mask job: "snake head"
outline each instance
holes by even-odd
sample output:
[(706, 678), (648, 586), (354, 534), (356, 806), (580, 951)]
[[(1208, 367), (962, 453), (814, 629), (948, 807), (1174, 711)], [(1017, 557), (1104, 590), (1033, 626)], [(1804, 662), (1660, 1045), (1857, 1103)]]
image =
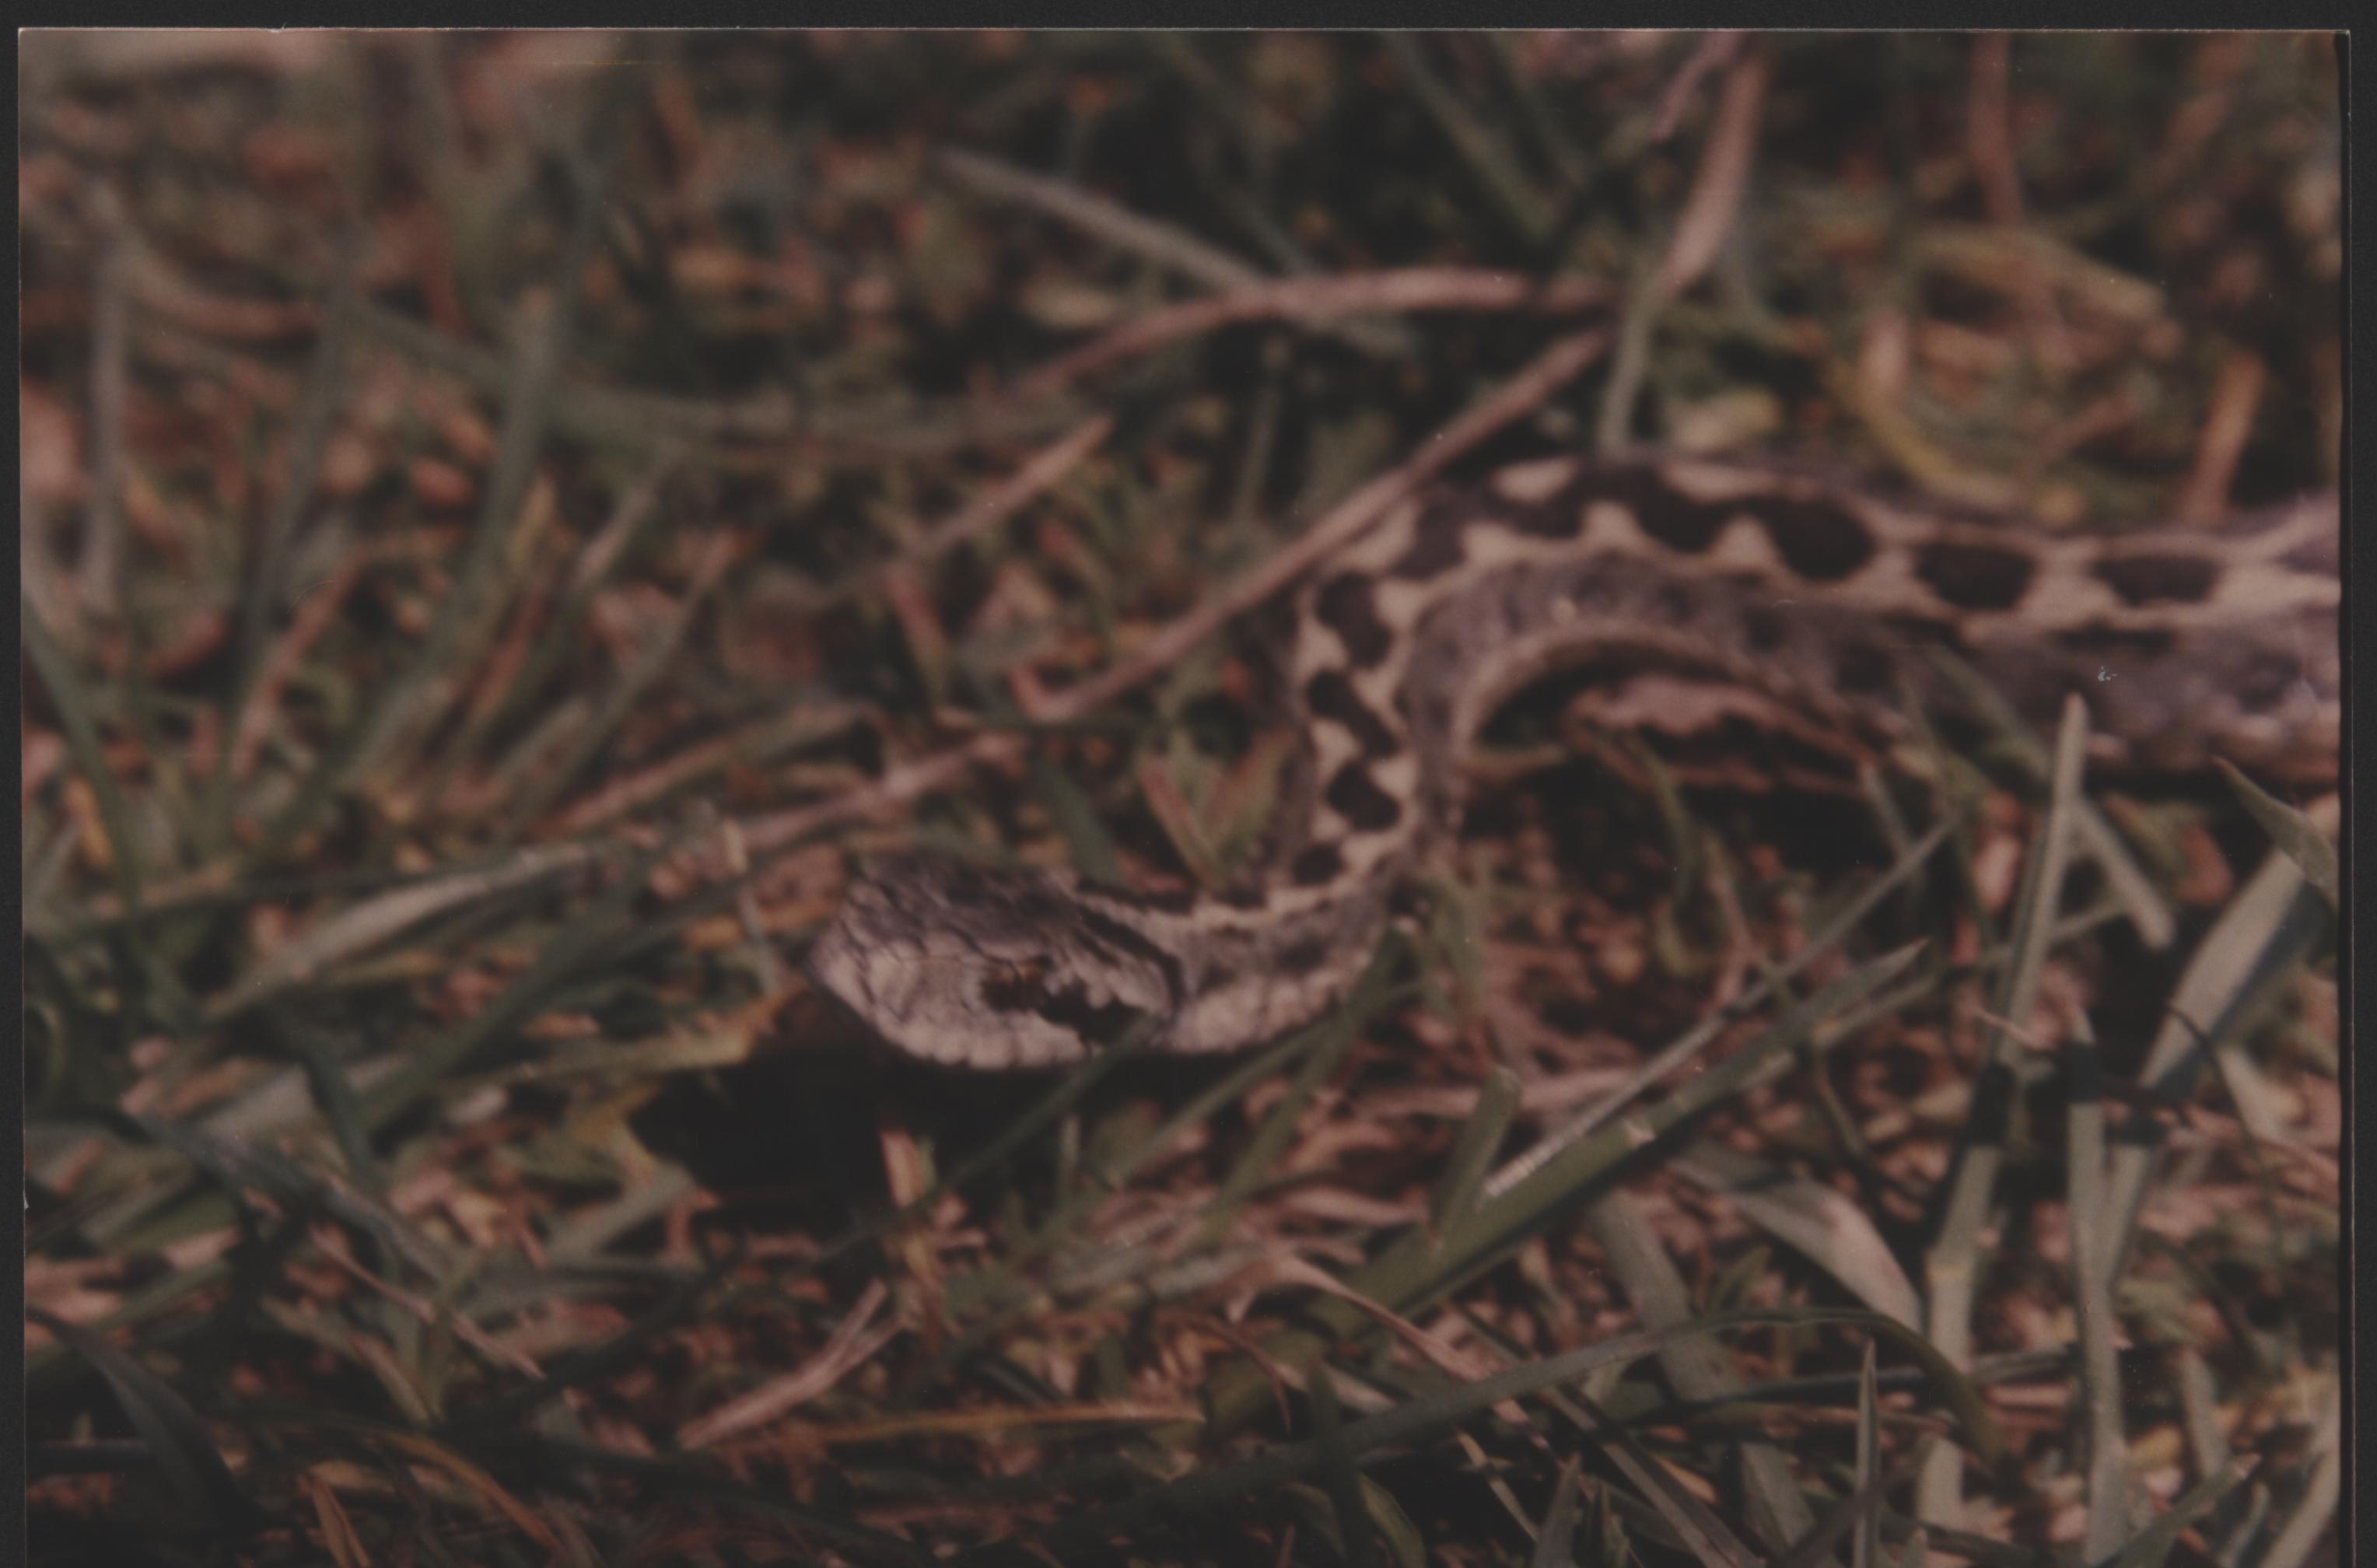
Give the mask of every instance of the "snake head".
[(933, 857), (900, 856), (878, 863), (848, 892), (838, 916), (810, 951), (806, 964), (813, 978), (891, 1046), (908, 1055), (949, 1065), (985, 1069), (1046, 1067), (1076, 1062), (1115, 1043), (1143, 1021), (1168, 1017), (1177, 1005), (1178, 964), (1141, 936), (1083, 902), (1075, 881), (1050, 872), (981, 868)]

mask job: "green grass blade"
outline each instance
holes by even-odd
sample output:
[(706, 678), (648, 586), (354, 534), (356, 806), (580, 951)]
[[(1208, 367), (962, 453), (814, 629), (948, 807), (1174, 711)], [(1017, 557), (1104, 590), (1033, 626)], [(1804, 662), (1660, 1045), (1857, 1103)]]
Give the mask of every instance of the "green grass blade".
[(2337, 906), (2340, 889), (2335, 844), (2305, 814), (2275, 798), (2223, 758), (2215, 760), (2240, 804), (2333, 908)]

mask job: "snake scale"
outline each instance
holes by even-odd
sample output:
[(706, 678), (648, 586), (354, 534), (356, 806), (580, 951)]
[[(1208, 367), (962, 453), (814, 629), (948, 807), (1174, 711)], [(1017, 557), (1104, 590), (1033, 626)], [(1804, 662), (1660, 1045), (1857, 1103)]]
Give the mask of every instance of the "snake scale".
[(1476, 486), (1421, 494), (1394, 508), (1300, 585), (1286, 676), (1305, 748), (1294, 816), (1260, 878), (1222, 892), (1130, 892), (1049, 870), (990, 869), (912, 854), (877, 863), (808, 954), (811, 976), (900, 1052), (977, 1070), (1066, 1065), (1141, 1029), (1161, 1053), (1212, 1054), (1260, 1044), (1319, 1015), (1348, 990), (1389, 919), (1395, 888), (1458, 821), (1462, 755), (1494, 708), (1528, 681), (1569, 664), (1607, 663), (1649, 684), (1633, 710), (1659, 716), (1659, 677), (1729, 691), (1788, 727), (1886, 741), (1906, 731), (1896, 694), (1953, 702), (1923, 645), (1945, 644), (1979, 670), (2017, 712), (2049, 724), (2068, 690), (2086, 698), (2096, 763), (2192, 772), (2218, 756), (2261, 776), (2332, 783), (2338, 744), (2338, 500), (2320, 494), (2198, 529), (2157, 528), (2115, 537), (2050, 535), (2001, 520), (1881, 497), (1811, 473), (1762, 463), (1639, 456), (1593, 460), (1556, 456), (1501, 470)]

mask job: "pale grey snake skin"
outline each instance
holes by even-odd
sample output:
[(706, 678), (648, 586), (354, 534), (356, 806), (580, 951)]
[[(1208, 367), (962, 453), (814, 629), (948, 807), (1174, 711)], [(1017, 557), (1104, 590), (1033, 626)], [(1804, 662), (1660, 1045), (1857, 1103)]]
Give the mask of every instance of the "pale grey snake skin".
[(1644, 456), (1608, 460), (1547, 459), (1502, 470), (1477, 488), (1421, 496), (1392, 510), (1301, 587), (1287, 671), (1306, 744), (1307, 816), (1261, 880), (1230, 893), (1148, 893), (1095, 885), (1059, 872), (990, 870), (913, 856), (879, 862), (855, 886), (807, 959), (813, 978), (900, 1052), (976, 1070), (1067, 1065), (1141, 1030), (1148, 1048), (1175, 1055), (1224, 1052), (1263, 1043), (1315, 1017), (1344, 997), (1383, 931), (1394, 889), (1458, 822), (1461, 759), (1484, 720), (1523, 683), (1569, 664), (1605, 660), (1738, 689), (1793, 723), (1884, 743), (1905, 730), (1893, 694), (1909, 681), (1925, 701), (1953, 702), (1921, 645), (1943, 642), (1980, 671), (2020, 712), (2049, 724), (2068, 690), (2086, 699), (2097, 762), (2184, 772), (2220, 756), (2253, 773), (2318, 785), (2333, 782), (2338, 744), (2338, 500), (2323, 494), (2197, 529), (2077, 537), (1864, 494), (1818, 475), (1754, 463)]

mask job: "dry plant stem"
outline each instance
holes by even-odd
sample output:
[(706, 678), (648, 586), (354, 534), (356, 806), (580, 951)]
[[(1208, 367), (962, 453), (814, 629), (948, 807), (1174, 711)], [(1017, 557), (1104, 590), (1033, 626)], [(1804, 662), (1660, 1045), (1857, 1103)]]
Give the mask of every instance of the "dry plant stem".
[(735, 1434), (766, 1423), (830, 1390), (848, 1372), (864, 1364), (905, 1326), (896, 1319), (878, 1325), (874, 1321), (890, 1296), (881, 1279), (872, 1279), (816, 1354), (793, 1371), (773, 1378), (682, 1426), (677, 1435), (680, 1448), (708, 1448)]
[(2237, 469), (2250, 437), (2266, 379), (2266, 366), (2261, 356), (2250, 349), (2239, 348), (2225, 359), (2213, 389), (2204, 423), (2199, 434), (2194, 463), (2174, 508), (2180, 521), (2201, 524), (2220, 517)]
[[(1239, 289), (1265, 281), (1265, 275), (1249, 264), (1177, 227), (1141, 216), (1069, 184), (1018, 169), (1001, 162), (957, 148), (944, 148), (934, 156), (935, 166), (944, 174), (984, 194), (1028, 205), (1122, 248), (1170, 268), (1212, 290)], [(1401, 347), (1377, 325), (1348, 323), (1332, 329), (1332, 334), (1366, 353), (1381, 357), (1395, 356)]]
[(619, 674), (588, 724), (572, 739), (550, 771), (517, 793), (504, 813), (509, 831), (520, 832), (534, 820), (593, 762), (610, 738), (627, 719), (637, 700), (679, 652), (689, 627), (731, 565), (748, 551), (748, 542), (733, 533), (718, 533), (704, 541), (697, 552), (687, 588), (666, 619), (652, 628)]
[(1256, 320), (1280, 319), (1308, 326), (1350, 315), (1445, 311), (1535, 310), (1548, 315), (1588, 310), (1609, 304), (1612, 291), (1598, 280), (1572, 277), (1541, 280), (1516, 273), (1477, 269), (1431, 268), (1267, 281), (1215, 296), (1163, 306), (1145, 314), (1027, 374), (1011, 387), (1009, 397), (1026, 401), (1053, 395), (1066, 385), (1185, 337)]
[(1552, 393), (1601, 356), (1607, 338), (1597, 329), (1561, 339), (1481, 404), (1454, 420), (1409, 460), (1357, 490), (1272, 558), (1220, 593), (1159, 630), (1131, 654), (1102, 675), (1055, 697), (1045, 716), (1056, 723), (1077, 719), (1171, 665), (1228, 620), (1260, 604), (1319, 563), (1340, 551), (1389, 508), (1424, 485), (1491, 435), (1540, 406)]
[[(459, 766), (461, 759), (476, 755), (486, 736), (506, 718), (518, 712), (542, 690), (576, 640), (575, 629), (591, 607), (593, 596), (627, 549), (656, 514), (668, 484), (680, 464), (675, 453), (660, 453), (615, 504), (608, 520), (579, 553), (557, 604), (542, 616), (544, 622), (520, 668), (492, 667), (481, 685), (484, 701), (474, 703), (472, 719), (448, 748), (449, 766)], [(539, 617), (522, 614), (516, 624), (525, 628)], [(483, 777), (475, 787), (484, 793), (494, 782)], [(434, 802), (438, 792), (432, 788), (424, 798)], [(505, 766), (499, 762), (494, 773), (501, 778)]]
[[(126, 353), (131, 236), (119, 218), (111, 227), (95, 284), (90, 398), (91, 456), (86, 525), (79, 565), (79, 596), (87, 616), (110, 616), (127, 614), (120, 593), (124, 564), (123, 461), (125, 401), (129, 387)], [(116, 204), (111, 200), (103, 205), (113, 214)]]
[[(2025, 218), (2010, 122), (2010, 38), (2004, 33), (1987, 33), (1975, 38), (1971, 61), (1966, 152), (1991, 221), (2010, 232), (2021, 230)], [(2065, 372), (2076, 363), (2076, 356), (2058, 313), (2049, 281), (2035, 269), (2024, 268), (2013, 281), (2033, 348), (2049, 369)]]
[(135, 235), (128, 261), (127, 285), (133, 303), (159, 319), (205, 338), (232, 342), (280, 344), (320, 330), (326, 308), (309, 301), (284, 303), (242, 298), (210, 290)]
[(1666, 254), (1630, 303), (1620, 329), (1617, 359), (1602, 399), (1595, 427), (1595, 446), (1605, 453), (1628, 445), (1635, 401), (1647, 368), (1651, 343), (1660, 311), (1699, 278), (1718, 252), (1745, 193), (1756, 142), (1768, 72), (1764, 54), (1752, 51), (1729, 69), (1694, 182)]
[(902, 564), (914, 566), (935, 559), (959, 545), (996, 528), (1035, 497), (1062, 480), (1101, 446), (1113, 429), (1113, 416), (1102, 413), (1083, 423), (1058, 441), (1033, 455), (1010, 477), (957, 513), (925, 533), (911, 550), (903, 554)]
[[(1484, 402), (1458, 418), (1402, 465), (1363, 486), (1256, 570), (1154, 633), (1134, 652), (1099, 676), (1057, 694), (1036, 717), (1049, 724), (1079, 719), (1170, 666), (1225, 622), (1267, 599), (1321, 559), (1334, 554), (1381, 513), (1494, 433), (1533, 410), (1601, 355), (1607, 336), (1596, 329), (1561, 339)], [(868, 818), (952, 783), (974, 763), (1009, 758), (1021, 748), (1023, 737), (1006, 732), (985, 732), (950, 749), (892, 768), (878, 782), (838, 796), (746, 824), (747, 844), (759, 853), (839, 823)]]
[(2010, 40), (2005, 33), (1987, 33), (1973, 40), (1966, 145), (1968, 158), (1992, 221), (2017, 227), (2023, 221), (2023, 207), (2009, 122)]
[(1752, 50), (1730, 67), (1718, 99), (1715, 118), (1692, 188), (1657, 275), (1655, 289), (1662, 304), (1685, 291), (1707, 269), (1730, 230), (1748, 185), (1769, 74), (1767, 56)]
[(457, 739), (439, 761), (435, 784), (423, 792), (423, 808), (433, 807), (452, 769), (474, 749), (498, 715), (548, 627), (555, 606), (542, 586), (552, 578), (555, 551), (546, 547), (545, 534), (555, 517), (549, 499), (530, 504), (531, 518), (516, 536), (497, 611), (489, 612), (488, 649), (469, 682), (469, 690), (460, 701)]
[(808, 593), (794, 596), (795, 608), (813, 611), (852, 596), (890, 586), (893, 581), (927, 565), (964, 543), (996, 529), (1080, 466), (1112, 434), (1113, 417), (1103, 413), (1087, 420), (1056, 442), (1035, 453), (1012, 473), (948, 517), (927, 528), (894, 557)]
[(1236, 288), (1260, 281), (1263, 275), (1249, 264), (1174, 225), (1143, 217), (1068, 182), (1028, 172), (998, 160), (953, 146), (938, 150), (931, 161), (938, 173), (978, 193), (1028, 206), (1118, 246), (1167, 265), (1194, 281), (1213, 288)]
[(1664, 142), (1674, 134), (1699, 84), (1712, 71), (1729, 65), (1739, 53), (1745, 40), (1743, 33), (1727, 31), (1704, 34), (1662, 94), (1647, 136), (1653, 143)]
[(557, 832), (571, 838), (640, 808), (666, 794), (738, 757), (785, 748), (804, 737), (819, 736), (859, 720), (868, 712), (862, 704), (802, 704), (794, 712), (775, 714), (694, 746), (607, 785), (567, 809), (557, 820)]

